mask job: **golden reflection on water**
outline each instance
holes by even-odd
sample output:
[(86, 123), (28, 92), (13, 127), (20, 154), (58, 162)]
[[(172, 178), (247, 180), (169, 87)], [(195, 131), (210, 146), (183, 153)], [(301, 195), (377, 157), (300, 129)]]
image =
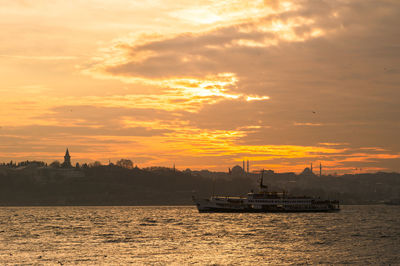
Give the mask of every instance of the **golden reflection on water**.
[(254, 214), (199, 214), (194, 207), (4, 207), (0, 208), (1, 225), (0, 236), (0, 264), (184, 264), (197, 264), (201, 265), (220, 264), (224, 265), (229, 264), (247, 265), (254, 264), (312, 264), (375, 263), (379, 264), (396, 263), (400, 258), (396, 248), (400, 240), (400, 226), (397, 222), (400, 217), (400, 208), (385, 206), (345, 206), (340, 213)]

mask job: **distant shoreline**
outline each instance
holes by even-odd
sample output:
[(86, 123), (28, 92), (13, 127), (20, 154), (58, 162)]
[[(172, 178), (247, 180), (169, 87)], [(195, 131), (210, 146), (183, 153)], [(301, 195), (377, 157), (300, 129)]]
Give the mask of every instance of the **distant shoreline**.
[[(167, 168), (142, 169), (136, 168), (127, 168), (116, 166), (103, 166), (75, 169), (36, 167), (33, 163), (30, 167), (18, 168), (0, 167), (0, 206), (178, 206), (192, 206), (192, 196), (207, 198), (212, 194), (234, 196), (245, 195), (258, 187), (259, 174), (247, 173), (238, 170), (230, 173), (221, 173), (205, 171), (179, 171)], [(400, 185), (400, 173), (383, 173), (351, 175), (337, 177), (333, 176), (318, 176), (309, 171), (299, 175), (292, 173), (279, 174), (272, 171), (265, 171), (264, 176), (265, 183), (270, 191), (286, 191), (292, 195), (299, 196), (307, 195), (311, 197), (338, 200), (341, 205), (374, 205), (383, 203), (399, 197)]]

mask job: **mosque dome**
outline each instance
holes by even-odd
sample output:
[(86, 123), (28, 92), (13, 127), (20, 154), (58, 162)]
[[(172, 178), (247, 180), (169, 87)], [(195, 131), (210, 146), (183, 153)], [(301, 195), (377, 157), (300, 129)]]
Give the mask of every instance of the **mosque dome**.
[(301, 174), (304, 175), (312, 175), (313, 174), (312, 170), (308, 167), (306, 167)]
[(240, 175), (244, 173), (244, 172), (243, 168), (238, 165), (237, 165), (233, 167), (232, 170), (232, 174), (235, 175)]

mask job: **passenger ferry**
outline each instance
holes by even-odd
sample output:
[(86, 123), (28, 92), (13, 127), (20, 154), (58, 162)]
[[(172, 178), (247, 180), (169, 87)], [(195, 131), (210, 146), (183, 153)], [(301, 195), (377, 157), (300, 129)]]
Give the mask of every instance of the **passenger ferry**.
[(208, 199), (197, 199), (193, 196), (193, 200), (197, 207), (199, 212), (325, 212), (340, 211), (340, 206), (339, 201), (335, 200), (324, 200), (306, 196), (298, 197), (289, 195), (285, 192), (269, 192), (267, 186), (263, 184), (263, 171), (260, 180), (260, 191), (257, 193), (252, 192), (248, 193), (246, 197), (213, 196)]

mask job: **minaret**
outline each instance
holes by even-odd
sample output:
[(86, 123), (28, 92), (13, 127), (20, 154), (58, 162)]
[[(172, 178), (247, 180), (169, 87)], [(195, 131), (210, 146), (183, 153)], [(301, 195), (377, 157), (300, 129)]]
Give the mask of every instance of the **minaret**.
[(320, 161), (320, 178), (322, 175), (322, 163)]
[(66, 167), (72, 167), (71, 162), (71, 156), (69, 155), (69, 151), (67, 147), (66, 152), (66, 153), (64, 157), (64, 161), (63, 166)]
[(313, 167), (311, 162), (311, 169), (310, 167), (311, 173), (313, 173)]
[(245, 160), (243, 160), (243, 169), (242, 167), (244, 173), (245, 171)]
[(247, 173), (249, 173), (249, 160), (247, 160)]

